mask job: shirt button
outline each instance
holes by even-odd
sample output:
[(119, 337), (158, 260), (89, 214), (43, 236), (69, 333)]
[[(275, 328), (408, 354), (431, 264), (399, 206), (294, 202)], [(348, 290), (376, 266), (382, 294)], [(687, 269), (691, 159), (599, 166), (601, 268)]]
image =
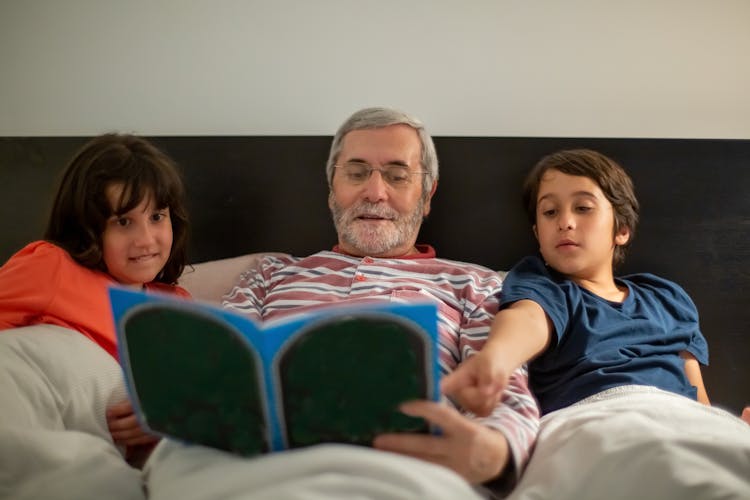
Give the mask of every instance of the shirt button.
[(366, 279), (366, 277), (362, 275), (356, 275), (355, 278), (356, 281), (365, 281)]
[(363, 260), (364, 263), (369, 264), (373, 263), (373, 259), (369, 257), (365, 257)]

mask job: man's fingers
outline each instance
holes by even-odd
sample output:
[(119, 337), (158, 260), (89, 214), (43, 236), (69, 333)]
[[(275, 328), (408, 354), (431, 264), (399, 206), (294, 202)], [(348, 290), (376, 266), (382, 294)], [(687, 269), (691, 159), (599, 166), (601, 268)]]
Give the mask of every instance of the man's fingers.
[(440, 449), (441, 440), (433, 436), (426, 434), (384, 434), (374, 437), (373, 446), (378, 449), (398, 453), (434, 460), (442, 453)]
[(464, 419), (460, 413), (450, 406), (432, 401), (420, 400), (415, 400), (402, 403), (399, 407), (400, 411), (408, 415), (416, 417), (421, 417), (440, 428), (445, 432), (449, 432), (453, 429), (464, 424)]

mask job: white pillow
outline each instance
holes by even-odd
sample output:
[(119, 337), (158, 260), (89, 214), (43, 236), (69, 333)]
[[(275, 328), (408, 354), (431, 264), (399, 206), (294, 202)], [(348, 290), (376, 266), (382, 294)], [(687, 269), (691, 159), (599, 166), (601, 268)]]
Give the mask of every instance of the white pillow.
[(194, 299), (215, 303), (220, 303), (223, 296), (231, 290), (242, 272), (258, 266), (261, 259), (267, 255), (274, 255), (281, 256), (287, 254), (276, 252), (259, 252), (223, 259), (203, 262), (188, 266), (179, 280), (179, 284), (190, 292)]

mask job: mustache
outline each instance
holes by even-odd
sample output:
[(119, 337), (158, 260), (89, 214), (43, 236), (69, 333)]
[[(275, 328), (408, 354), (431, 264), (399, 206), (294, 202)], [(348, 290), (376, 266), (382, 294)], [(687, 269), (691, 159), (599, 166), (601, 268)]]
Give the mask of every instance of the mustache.
[(385, 205), (368, 203), (361, 203), (348, 210), (350, 219), (357, 218), (366, 215), (379, 217), (387, 219), (395, 220), (399, 218), (399, 213), (395, 210)]

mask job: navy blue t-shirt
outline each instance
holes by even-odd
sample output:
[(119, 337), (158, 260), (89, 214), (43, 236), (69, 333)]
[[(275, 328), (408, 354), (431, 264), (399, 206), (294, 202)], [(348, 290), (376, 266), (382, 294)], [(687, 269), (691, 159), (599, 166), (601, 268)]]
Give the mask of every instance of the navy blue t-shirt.
[(703, 365), (708, 365), (708, 346), (700, 330), (696, 307), (685, 291), (675, 283), (650, 274), (635, 274), (616, 279), (617, 284), (629, 290), (623, 303), (611, 302), (590, 292), (546, 266), (540, 256), (525, 257), (506, 275), (500, 295), (501, 309), (524, 298), (539, 304), (551, 319), (555, 330), (549, 347), (529, 364), (530, 386), (539, 400), (543, 414), (565, 407), (594, 394), (613, 387), (632, 384), (652, 386), (696, 399), (698, 390), (688, 382), (684, 369), (684, 361), (678, 354), (687, 350)]

